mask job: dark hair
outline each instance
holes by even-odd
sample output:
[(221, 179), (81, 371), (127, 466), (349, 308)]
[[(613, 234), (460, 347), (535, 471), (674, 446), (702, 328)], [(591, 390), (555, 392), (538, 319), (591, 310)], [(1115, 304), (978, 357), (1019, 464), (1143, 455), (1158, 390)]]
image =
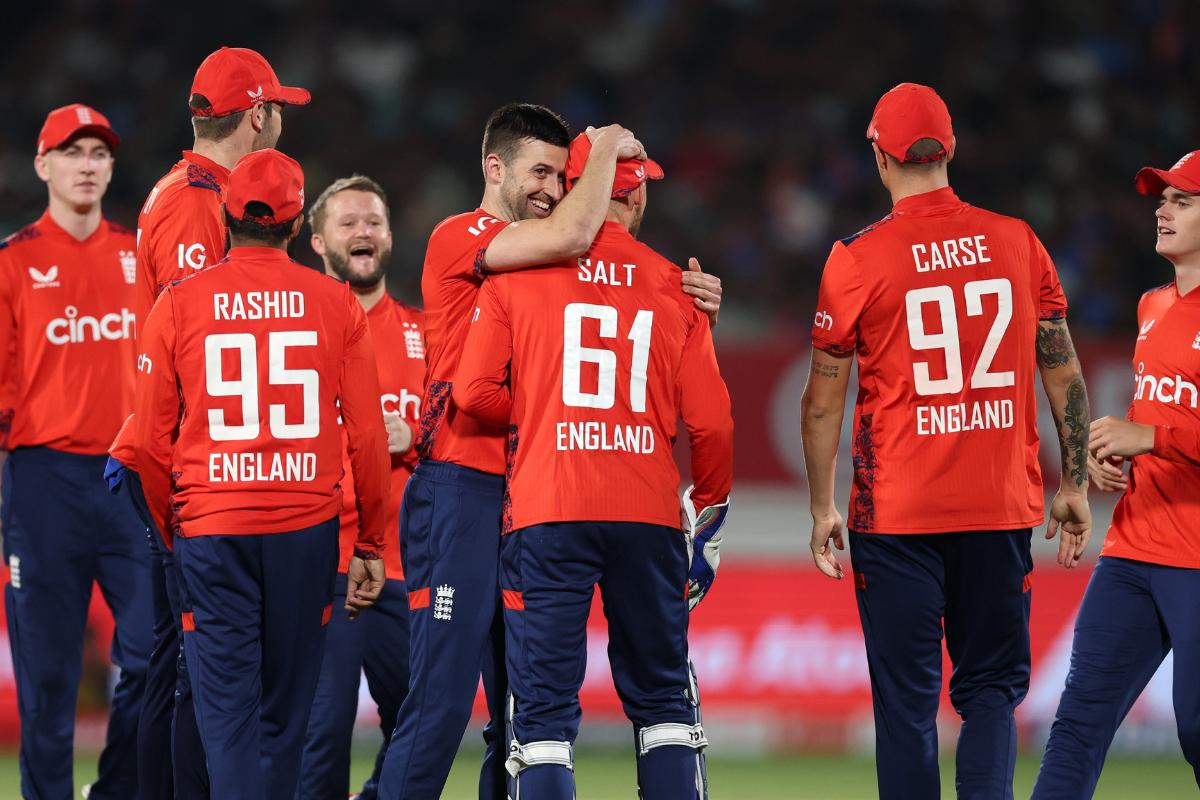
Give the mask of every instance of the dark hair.
[[(244, 110), (221, 116), (192, 116), (192, 125), (194, 133), (196, 138), (215, 142), (219, 142), (231, 136), (239, 126), (248, 110)], [(211, 107), (211, 103), (205, 96), (198, 94), (193, 94), (189, 101), (189, 106), (194, 110), (202, 110)], [(264, 107), (267, 118), (271, 117), (274, 112), (274, 104), (265, 102)]]
[(225, 223), (231, 237), (259, 242), (268, 246), (279, 246), (290, 242), (293, 237), (292, 228), (297, 217), (278, 223), (261, 223), (252, 221), (253, 216), (259, 218), (273, 216), (273, 211), (270, 206), (259, 201), (250, 201), (245, 206), (246, 219), (238, 219), (232, 216), (226, 208), (224, 213)]
[(481, 155), (497, 154), (507, 165), (515, 155), (524, 140), (531, 139), (548, 143), (552, 145), (567, 148), (570, 143), (570, 132), (568, 124), (560, 115), (543, 106), (526, 103), (510, 103), (493, 112), (485, 126)]
[(943, 162), (948, 154), (947, 148), (938, 140), (931, 138), (923, 138), (914, 142), (905, 153), (904, 166), (920, 166)]
[(348, 177), (341, 178), (335, 181), (318, 196), (308, 212), (308, 219), (313, 233), (320, 235), (325, 221), (325, 209), (327, 201), (334, 195), (344, 191), (352, 190), (372, 193), (379, 197), (384, 206), (386, 216), (390, 214), (386, 193), (377, 182), (366, 176), (355, 173)]

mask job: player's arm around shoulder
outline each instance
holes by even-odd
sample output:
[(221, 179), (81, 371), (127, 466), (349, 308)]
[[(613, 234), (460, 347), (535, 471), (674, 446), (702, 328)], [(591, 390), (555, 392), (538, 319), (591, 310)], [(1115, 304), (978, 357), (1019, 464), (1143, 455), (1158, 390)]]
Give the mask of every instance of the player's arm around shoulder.
[(1059, 490), (1052, 503), (1046, 538), (1051, 539), (1061, 531), (1057, 562), (1069, 569), (1079, 562), (1091, 536), (1091, 517), (1087, 499), (1088, 481), (1088, 433), (1091, 422), (1088, 397), (1080, 363), (1076, 355), (1063, 310), (1042, 311), (1038, 324), (1036, 340), (1036, 357), (1045, 392), (1053, 413), (1062, 461), (1062, 470)]
[(581, 256), (590, 246), (606, 217), (618, 158), (645, 157), (645, 151), (630, 131), (617, 124), (596, 130), (588, 160), (577, 184), (555, 207), (550, 215), (541, 219), (528, 219), (512, 222), (496, 235), (486, 252), (484, 267), (487, 271), (498, 272), (551, 263)]
[(504, 300), (507, 276), (491, 276), (480, 289), (455, 377), (453, 395), (455, 405), (464, 412), (483, 421), (501, 425), (509, 423), (512, 407), (512, 393), (509, 379), (513, 350), (513, 336)]
[(343, 286), (349, 316), (341, 365), (338, 392), (353, 480), (360, 507), (358, 536), (352, 557), (347, 567), (348, 583), (345, 607), (352, 618), (375, 603), (383, 589), (385, 572), (381, 556), (386, 539), (388, 493), (390, 486), (390, 460), (388, 456), (385, 431), (379, 416), (379, 379), (371, 336), (365, 314), (348, 287)]

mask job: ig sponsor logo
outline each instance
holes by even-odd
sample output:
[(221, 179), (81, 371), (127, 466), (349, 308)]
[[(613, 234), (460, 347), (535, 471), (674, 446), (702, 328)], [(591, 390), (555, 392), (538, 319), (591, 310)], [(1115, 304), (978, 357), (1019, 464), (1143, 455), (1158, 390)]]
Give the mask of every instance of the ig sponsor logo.
[(190, 268), (197, 271), (203, 269), (206, 261), (206, 254), (204, 245), (200, 243), (194, 243), (187, 246), (183, 243), (178, 243), (178, 269)]

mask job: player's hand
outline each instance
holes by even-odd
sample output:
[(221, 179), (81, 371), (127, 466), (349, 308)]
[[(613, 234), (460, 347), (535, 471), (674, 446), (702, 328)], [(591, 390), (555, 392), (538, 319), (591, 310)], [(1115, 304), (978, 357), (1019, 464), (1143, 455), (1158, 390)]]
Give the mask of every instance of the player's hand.
[(715, 326), (718, 316), (723, 292), (720, 277), (703, 272), (697, 259), (693, 257), (688, 260), (688, 269), (682, 273), (682, 288), (684, 293), (693, 297), (695, 306), (707, 314), (710, 320), (710, 326)]
[(1150, 452), (1153, 448), (1155, 431), (1154, 426), (1141, 424), (1122, 418), (1106, 416), (1092, 422), (1089, 435), (1088, 449), (1095, 454), (1097, 460), (1102, 462), (1110, 456), (1119, 456), (1130, 457)]
[(730, 498), (718, 504), (697, 509), (692, 499), (694, 486), (689, 486), (681, 500), (681, 527), (686, 537), (689, 567), (686, 594), (690, 613), (706, 595), (715, 579), (720, 560), (720, 547), (723, 541), (721, 532), (730, 508)]
[(1088, 454), (1087, 467), (1091, 484), (1100, 490), (1106, 492), (1118, 492), (1126, 490), (1128, 485), (1128, 480), (1123, 471), (1124, 458), (1120, 456), (1112, 456), (1102, 461), (1097, 460), (1094, 454), (1090, 450)]
[(373, 606), (381, 594), (386, 578), (384, 563), (382, 559), (363, 559), (357, 556), (352, 556), (347, 569), (347, 588), (345, 606), (351, 620), (360, 612)]
[(1077, 565), (1090, 539), (1092, 524), (1090, 509), (1085, 491), (1064, 491), (1060, 490), (1053, 499), (1050, 512), (1050, 519), (1047, 527), (1046, 540), (1052, 539), (1061, 532), (1059, 547), (1056, 562), (1069, 570)]
[(813, 525), (810, 545), (814, 561), (818, 569), (826, 576), (840, 580), (843, 576), (843, 571), (832, 549), (830, 539), (837, 550), (845, 550), (843, 517), (835, 509), (821, 514), (813, 513)]
[(383, 417), (387, 436), (388, 453), (397, 454), (407, 452), (412, 445), (413, 436), (411, 428), (403, 418), (397, 413), (384, 413)]
[(622, 160), (634, 158), (645, 160), (648, 156), (641, 142), (636, 138), (632, 132), (622, 126), (613, 124), (599, 128), (588, 127), (585, 132), (592, 144), (594, 149), (611, 147), (615, 150), (617, 159)]

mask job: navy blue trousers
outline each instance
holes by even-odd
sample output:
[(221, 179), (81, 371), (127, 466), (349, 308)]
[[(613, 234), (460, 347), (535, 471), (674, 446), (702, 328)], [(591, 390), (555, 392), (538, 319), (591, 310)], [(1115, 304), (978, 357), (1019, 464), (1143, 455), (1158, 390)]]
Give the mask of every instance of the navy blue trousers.
[(880, 797), (913, 800), (940, 798), (936, 720), (941, 686), (943, 629), (953, 670), (950, 681), (950, 700), (962, 720), (956, 756), (956, 786), (959, 799), (1011, 798), (1016, 751), (1015, 709), (1028, 691), (1030, 672), (1029, 619), (1032, 595), (1026, 578), (1032, 570), (1029, 528), (1022, 530), (900, 535), (850, 533), (851, 558), (871, 680), (876, 732), (876, 763)]
[(97, 582), (117, 624), (110, 656), (121, 673), (113, 695), (106, 743), (91, 796), (95, 800), (135, 797), (138, 785), (137, 730), (152, 640), (150, 561), (145, 544), (145, 529), (127, 501), (111, 496), (102, 478), (107, 456), (78, 455), (41, 448), (18, 448), (9, 454), (3, 471), (3, 552), (13, 573), (5, 592), (8, 629), (17, 688), (21, 731), (21, 791), (26, 800), (66, 800), (73, 797), (73, 737), (85, 628), (93, 581)]
[[(542, 741), (574, 743), (582, 716), (578, 696), (584, 678), (587, 656), (586, 626), (595, 587), (599, 586), (609, 629), (609, 656), (615, 688), (634, 730), (636, 748), (637, 731), (661, 723), (695, 724), (696, 711), (688, 701), (688, 606), (685, 595), (688, 566), (686, 539), (678, 529), (639, 523), (580, 522), (536, 525), (513, 532), (502, 540), (501, 586), (506, 591), (505, 618), (507, 665), (512, 698), (511, 735), (522, 745)], [(696, 798), (697, 753), (689, 747), (659, 747), (637, 761), (640, 796), (651, 800)], [(554, 764), (528, 767), (520, 776), (520, 797), (573, 799), (573, 773)]]
[(306, 728), (322, 660), (338, 561), (338, 518), (296, 532), (256, 535), (218, 535), (175, 538), (175, 551), (181, 575), (185, 612), (184, 641), (197, 723), (206, 753), (212, 797), (222, 800), (294, 800)]
[(1100, 558), (1091, 577), (1076, 620), (1069, 672), (1032, 797), (1040, 799), (1091, 798), (1116, 729), (1168, 653), (1173, 651), (1173, 697), (1179, 742), (1200, 786), (1200, 571), (1116, 558)]
[(138, 726), (138, 753), (139, 797), (143, 800), (208, 800), (208, 779), (203, 747), (195, 721), (192, 701), (181, 644), (181, 604), (178, 575), (173, 552), (166, 547), (146, 504), (140, 478), (136, 471), (124, 469), (118, 493), (126, 496), (145, 527), (151, 555), (151, 583), (154, 619), (154, 647), (149, 660), (144, 699)]
[(411, 640), (409, 692), (402, 705), (381, 771), (378, 796), (387, 800), (426, 800), (440, 796), (470, 717), (481, 674), (491, 718), (484, 731), (486, 750), (480, 776), (479, 795), (483, 800), (505, 799), (504, 704), (508, 689), (504, 674), (502, 618), (500, 612), (498, 569), (503, 491), (503, 478), (452, 464), (427, 460), (419, 464), (406, 485), (401, 511), (401, 543), (410, 607)]
[(358, 703), (360, 676), (365, 673), (369, 692), (377, 705), (383, 737), (372, 773), (360, 791), (360, 800), (375, 800), (384, 756), (409, 684), (409, 611), (405, 581), (389, 579), (378, 601), (370, 610), (351, 621), (343, 609), (347, 586), (347, 574), (339, 573), (334, 593), (332, 618), (327, 628), (325, 652), (307, 730), (297, 800), (340, 800), (346, 795), (350, 780), (351, 740)]

